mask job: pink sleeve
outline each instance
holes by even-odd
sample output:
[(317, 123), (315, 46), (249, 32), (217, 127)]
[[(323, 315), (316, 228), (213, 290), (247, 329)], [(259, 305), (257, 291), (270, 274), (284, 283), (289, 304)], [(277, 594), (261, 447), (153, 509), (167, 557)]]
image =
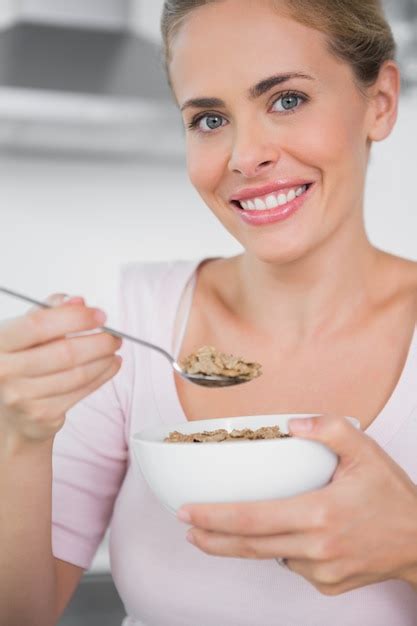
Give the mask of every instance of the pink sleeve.
[[(123, 357), (123, 364), (117, 375), (92, 394), (78, 403), (68, 412), (64, 426), (56, 436), (53, 451), (52, 524), (52, 547), (54, 556), (83, 568), (88, 569), (109, 524), (114, 504), (126, 470), (128, 427), (132, 386), (133, 360), (131, 344), (124, 342), (120, 352)], [(120, 309), (120, 321), (124, 324), (125, 312)], [(124, 289), (121, 278), (120, 292)]]

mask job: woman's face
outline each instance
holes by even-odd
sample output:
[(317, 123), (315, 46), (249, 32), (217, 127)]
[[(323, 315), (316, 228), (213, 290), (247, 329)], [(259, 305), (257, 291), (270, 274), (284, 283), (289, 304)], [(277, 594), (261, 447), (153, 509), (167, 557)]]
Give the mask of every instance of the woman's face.
[(221, 222), (249, 253), (266, 262), (289, 262), (305, 255), (346, 224), (360, 225), (364, 182), (369, 151), (369, 101), (358, 88), (351, 68), (329, 52), (324, 35), (278, 13), (268, 1), (225, 0), (200, 7), (189, 14), (174, 39), (172, 46), (171, 78), (186, 130), (187, 161), (190, 179), (202, 198)]

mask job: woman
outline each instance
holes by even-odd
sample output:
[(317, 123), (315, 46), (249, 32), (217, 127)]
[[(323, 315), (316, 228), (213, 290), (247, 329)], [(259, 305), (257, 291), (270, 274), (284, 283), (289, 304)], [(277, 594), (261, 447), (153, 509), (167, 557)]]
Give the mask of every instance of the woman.
[[(263, 364), (264, 376), (246, 385), (217, 391), (200, 388), (174, 378), (168, 366), (153, 352), (123, 344), (123, 368), (114, 353), (121, 347), (119, 341), (102, 333), (72, 337), (65, 335), (98, 327), (104, 320), (79, 297), (63, 303), (61, 295), (53, 297), (54, 310), (36, 310), (3, 326), (0, 331), (1, 502), (7, 503), (8, 516), (1, 516), (0, 624), (54, 625), (91, 560), (111, 518), (111, 569), (128, 614), (126, 626), (275, 626), (326, 625), (410, 626), (417, 621), (417, 462), (414, 449), (417, 426), (417, 264), (382, 252), (369, 243), (364, 227), (363, 201), (366, 172), (372, 143), (387, 138), (396, 120), (399, 80), (392, 37), (377, 0), (314, 1), (166, 0), (162, 23), (169, 79), (186, 128), (187, 157), (190, 179), (210, 209), (243, 247), (243, 253), (233, 258), (126, 267), (121, 278), (121, 323), (127, 331), (174, 349), (181, 358), (207, 342), (232, 353), (244, 354)], [(333, 482), (322, 490), (280, 501), (225, 505), (186, 505), (175, 518), (162, 509), (131, 462), (129, 434), (148, 425), (223, 416), (282, 412), (317, 413), (322, 417), (290, 424), (295, 435), (325, 442), (341, 457)], [(357, 415), (365, 432), (357, 432), (342, 416)], [(54, 452), (51, 549), (51, 447)]]

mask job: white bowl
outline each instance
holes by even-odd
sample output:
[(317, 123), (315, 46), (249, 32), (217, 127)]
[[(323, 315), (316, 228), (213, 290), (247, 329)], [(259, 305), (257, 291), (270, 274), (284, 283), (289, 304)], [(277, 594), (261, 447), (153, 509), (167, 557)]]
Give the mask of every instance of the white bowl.
[(186, 434), (223, 428), (228, 430), (278, 425), (282, 432), (288, 432), (288, 419), (295, 417), (309, 417), (305, 414), (277, 414), (213, 419), (183, 422), (166, 427), (146, 429), (132, 435), (131, 440), (134, 455), (148, 484), (162, 504), (174, 513), (185, 503), (216, 503), (264, 500), (288, 497), (321, 487), (328, 483), (337, 467), (338, 456), (322, 443), (294, 437), (281, 439), (233, 441), (202, 443), (170, 443), (162, 441), (174, 430)]

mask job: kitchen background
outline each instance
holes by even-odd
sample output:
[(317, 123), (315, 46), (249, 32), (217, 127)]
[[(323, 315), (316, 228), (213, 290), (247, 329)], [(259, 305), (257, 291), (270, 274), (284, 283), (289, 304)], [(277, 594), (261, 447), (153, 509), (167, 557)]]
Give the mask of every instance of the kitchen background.
[[(0, 283), (41, 299), (56, 291), (85, 295), (89, 303), (106, 309), (110, 324), (117, 324), (115, 296), (119, 266), (126, 262), (227, 255), (239, 252), (239, 245), (218, 225), (187, 180), (183, 151), (184, 143), (180, 119), (167, 88), (159, 55), (159, 18), (163, 0), (0, 0)], [(417, 260), (417, 207), (413, 186), (416, 163), (417, 127), (417, 0), (385, 0), (385, 4), (397, 38), (404, 83), (398, 124), (390, 139), (374, 146), (367, 190), (366, 219), (370, 238), (381, 248)], [(109, 574), (106, 539), (60, 626), (119, 624), (122, 611)], [(28, 307), (0, 295), (0, 320), (20, 314)]]

